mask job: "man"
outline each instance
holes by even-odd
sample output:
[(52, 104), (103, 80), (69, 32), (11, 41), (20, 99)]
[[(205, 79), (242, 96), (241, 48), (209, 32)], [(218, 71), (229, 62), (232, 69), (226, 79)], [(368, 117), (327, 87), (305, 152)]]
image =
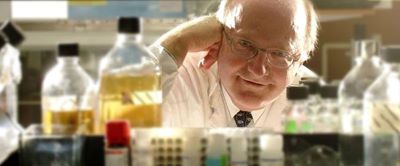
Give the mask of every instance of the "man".
[(316, 14), (309, 0), (223, 0), (215, 16), (202, 17), (179, 26), (161, 37), (153, 46), (153, 50), (159, 57), (163, 73), (162, 83), (165, 96), (163, 103), (164, 126), (188, 127), (264, 127), (279, 131), (281, 124), (281, 113), (286, 104), (286, 97), (285, 90), (288, 85), (297, 81), (306, 68), (302, 66), (303, 62), (309, 58), (309, 54), (314, 48), (316, 42), (318, 25)]

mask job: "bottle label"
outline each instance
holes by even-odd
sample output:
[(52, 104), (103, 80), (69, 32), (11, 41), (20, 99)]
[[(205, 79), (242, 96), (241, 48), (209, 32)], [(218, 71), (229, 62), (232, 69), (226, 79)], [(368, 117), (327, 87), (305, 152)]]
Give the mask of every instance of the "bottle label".
[(288, 120), (285, 124), (285, 132), (288, 133), (296, 133), (298, 131), (296, 121), (292, 120)]
[(207, 158), (207, 159), (205, 163), (206, 166), (228, 166), (228, 157), (225, 155), (221, 155), (220, 158)]
[(128, 148), (124, 147), (125, 148), (106, 148), (105, 154), (106, 166), (128, 166), (129, 164), (129, 152)]
[(367, 108), (368, 113), (369, 117), (368, 118), (368, 122), (366, 122), (366, 129), (367, 131), (371, 131), (375, 133), (400, 133), (400, 105), (398, 104), (394, 104), (382, 102), (375, 102), (368, 105)]
[(260, 162), (260, 166), (284, 166), (284, 162), (283, 158), (261, 158), (259, 162)]

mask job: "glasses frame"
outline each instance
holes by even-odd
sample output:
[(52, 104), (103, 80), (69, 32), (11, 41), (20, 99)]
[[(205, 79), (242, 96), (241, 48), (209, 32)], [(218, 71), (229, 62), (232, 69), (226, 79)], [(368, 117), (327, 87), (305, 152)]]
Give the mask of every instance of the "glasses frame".
[[(257, 56), (261, 52), (266, 55), (267, 60), (268, 64), (274, 67), (281, 69), (286, 69), (290, 68), (293, 64), (299, 60), (299, 56), (293, 56), (297, 54), (295, 53), (291, 53), (288, 51), (283, 50), (274, 48), (261, 48), (257, 47), (251, 42), (244, 39), (236, 39), (233, 37), (224, 29), (223, 34), (226, 38), (227, 39), (230, 46), (232, 52), (236, 54), (241, 54), (235, 46), (234, 42), (236, 42), (241, 45), (244, 45), (239, 43), (242, 41), (245, 42), (250, 45), (243, 47), (248, 47), (252, 50), (250, 51), (252, 56), (248, 56), (248, 53), (244, 56), (238, 55), (239, 56), (246, 59), (247, 60), (249, 60)], [(287, 66), (282, 66), (275, 64), (271, 62), (272, 57), (270, 56), (276, 56), (278, 55), (274, 55), (270, 52), (275, 52), (277, 51), (285, 56), (289, 62)]]

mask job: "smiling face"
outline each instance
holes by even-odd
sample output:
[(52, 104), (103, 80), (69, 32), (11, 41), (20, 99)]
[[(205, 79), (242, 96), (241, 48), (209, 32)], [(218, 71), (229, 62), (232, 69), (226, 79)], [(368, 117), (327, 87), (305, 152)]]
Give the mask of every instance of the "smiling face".
[[(225, 32), (218, 57), (218, 71), (222, 84), (225, 88), (230, 96), (233, 102), (239, 109), (249, 111), (261, 108), (273, 100), (282, 93), (288, 84), (293, 80), (294, 76), (300, 65), (300, 62), (296, 62), (288, 68), (278, 68), (268, 63), (268, 59), (265, 54), (259, 54), (250, 59), (245, 59), (235, 52), (230, 42), (229, 37), (239, 40), (246, 41), (259, 48), (271, 48), (285, 50), (292, 53), (299, 52), (300, 47), (295, 44), (298, 36), (294, 19), (300, 18), (295, 14), (298, 6), (297, 0), (253, 0), (249, 1), (241, 0), (237, 0), (230, 8), (236, 12), (234, 27), (225, 28)], [(305, 29), (305, 26), (301, 28)]]

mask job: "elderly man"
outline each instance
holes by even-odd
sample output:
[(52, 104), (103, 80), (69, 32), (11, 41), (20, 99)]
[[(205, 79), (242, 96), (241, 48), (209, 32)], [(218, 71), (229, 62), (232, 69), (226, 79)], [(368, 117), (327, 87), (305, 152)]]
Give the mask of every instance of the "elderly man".
[(165, 96), (163, 106), (164, 126), (186, 127), (265, 127), (274, 130), (279, 130), (281, 126), (281, 113), (287, 103), (285, 89), (289, 84), (297, 82), (307, 69), (301, 64), (309, 58), (309, 53), (313, 50), (316, 42), (318, 25), (317, 16), (311, 3), (307, 0), (222, 0), (215, 16), (202, 17), (179, 26), (161, 37), (152, 47), (153, 52), (159, 57), (163, 73), (162, 83)]

